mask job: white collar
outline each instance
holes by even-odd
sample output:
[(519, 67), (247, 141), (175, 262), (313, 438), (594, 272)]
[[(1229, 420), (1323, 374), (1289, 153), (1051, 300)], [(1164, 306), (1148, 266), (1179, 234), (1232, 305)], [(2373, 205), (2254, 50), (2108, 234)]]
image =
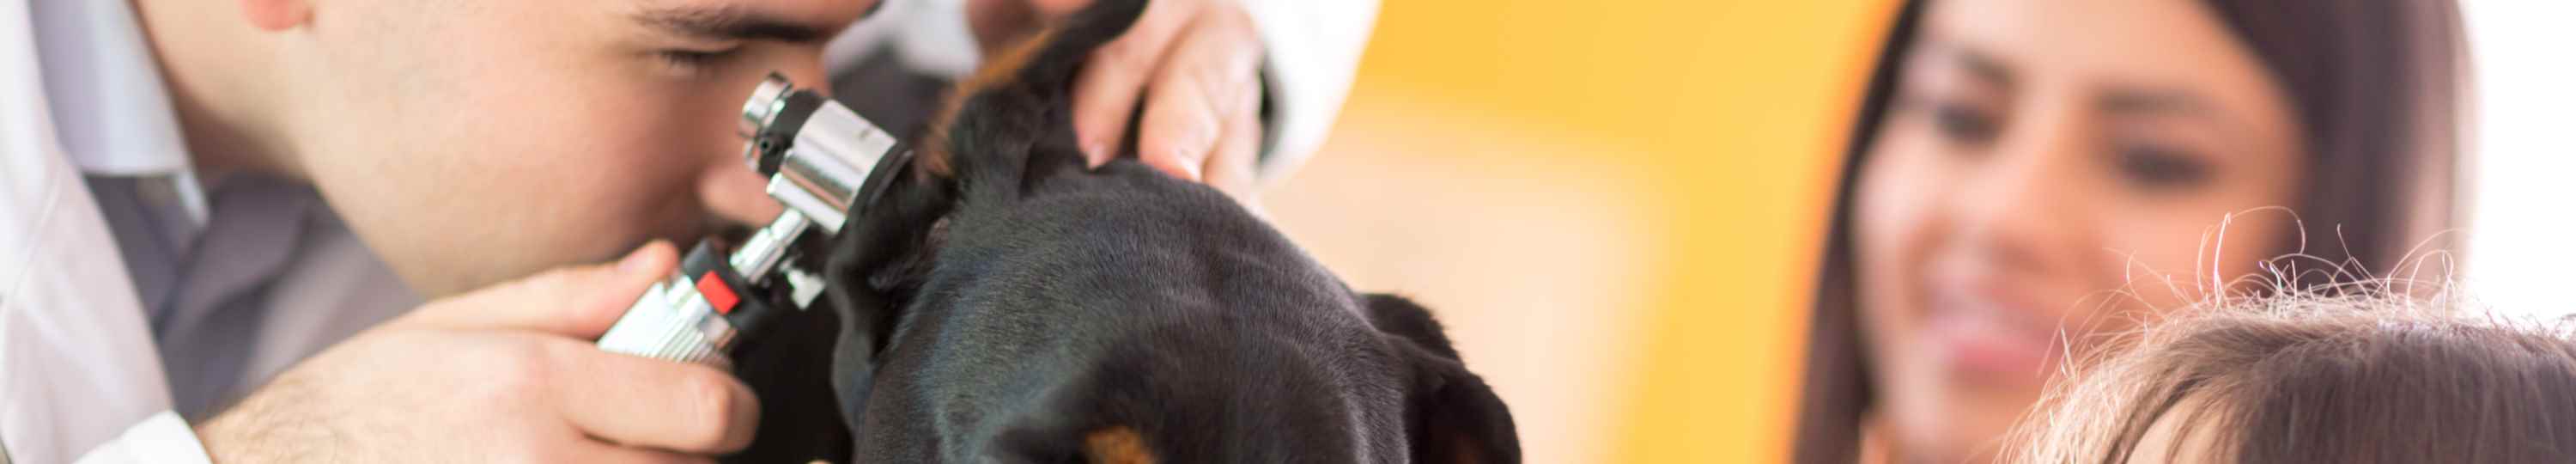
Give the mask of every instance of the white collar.
[(131, 3), (127, 0), (35, 0), (31, 8), (42, 78), (57, 136), (67, 158), (85, 174), (120, 176), (170, 176), (189, 218), (202, 225), (207, 214), (202, 188), (197, 181), (165, 86)]

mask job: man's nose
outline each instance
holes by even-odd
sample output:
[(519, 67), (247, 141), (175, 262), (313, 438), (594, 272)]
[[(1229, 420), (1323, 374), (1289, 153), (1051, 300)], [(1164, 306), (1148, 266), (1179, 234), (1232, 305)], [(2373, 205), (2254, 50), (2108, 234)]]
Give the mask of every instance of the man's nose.
[[(727, 222), (754, 225), (765, 224), (782, 212), (784, 207), (765, 193), (767, 178), (753, 170), (743, 156), (744, 141), (737, 133), (736, 116), (728, 113), (723, 131), (727, 134), (722, 145), (731, 149), (713, 151), (697, 184), (698, 194), (711, 214)], [(744, 81), (735, 89), (726, 91), (734, 105), (739, 105), (749, 98), (761, 77), (772, 71), (785, 76), (799, 89), (809, 89), (828, 94), (828, 79), (818, 56), (754, 74), (752, 79)]]
[(741, 162), (737, 154), (728, 156), (728, 161), (707, 169), (698, 182), (698, 194), (711, 214), (727, 222), (741, 224), (763, 224), (774, 218), (783, 210), (783, 206), (765, 194), (766, 179)]

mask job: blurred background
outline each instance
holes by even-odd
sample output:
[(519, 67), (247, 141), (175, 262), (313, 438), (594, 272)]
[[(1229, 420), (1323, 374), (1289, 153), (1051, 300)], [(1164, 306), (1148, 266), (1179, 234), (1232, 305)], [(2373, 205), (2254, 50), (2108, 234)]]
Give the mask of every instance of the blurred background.
[(1770, 462), (1784, 457), (1803, 310), (1842, 131), (1894, 1), (1719, 2), (1672, 0), (1617, 2), (1408, 0), (1385, 2), (1349, 101), (1325, 149), (1263, 200), (1279, 225), (1357, 288), (1410, 294), (1438, 311), (1467, 359), (1512, 406), (1530, 462)]
[[(1524, 0), (1411, 0), (1385, 2), (1349, 101), (1328, 144), (1310, 163), (1263, 199), (1277, 224), (1360, 289), (1408, 294), (1436, 308), (1468, 359), (1512, 405), (1530, 462), (1773, 462), (1785, 460), (1805, 317), (1834, 171), (1871, 55), (1898, 4), (1891, 0), (1741, 1), (1643, 0), (1610, 3)], [(2469, 2), (2463, 10), (2474, 60), (2471, 147), (2476, 154), (2462, 174), (2476, 233), (2465, 232), (2470, 284), (2506, 312), (2548, 318), (2576, 311), (2554, 286), (2576, 255), (2562, 203), (2576, 194), (2560, 177), (2576, 168), (2576, 152), (2556, 142), (2576, 77), (2557, 49), (2576, 37), (2552, 25), (2576, 17), (2576, 5), (2544, 2)]]

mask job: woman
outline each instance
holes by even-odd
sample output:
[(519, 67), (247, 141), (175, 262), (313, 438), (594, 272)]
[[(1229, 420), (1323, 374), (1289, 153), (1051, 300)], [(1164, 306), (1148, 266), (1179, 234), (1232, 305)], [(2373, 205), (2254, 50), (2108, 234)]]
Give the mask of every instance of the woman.
[(2083, 352), (2100, 332), (2125, 329), (2145, 313), (2233, 290), (2240, 276), (2281, 275), (2299, 285), (2327, 284), (2352, 275), (2336, 270), (2393, 268), (2416, 247), (2442, 249), (2434, 232), (2448, 226), (2459, 40), (2455, 10), (2449, 3), (2325, 2), (1950, 0), (1906, 4), (1880, 58), (1853, 133), (1819, 282), (1794, 454), (1799, 463), (1992, 461), (2012, 422), (2030, 408), (2068, 351)]

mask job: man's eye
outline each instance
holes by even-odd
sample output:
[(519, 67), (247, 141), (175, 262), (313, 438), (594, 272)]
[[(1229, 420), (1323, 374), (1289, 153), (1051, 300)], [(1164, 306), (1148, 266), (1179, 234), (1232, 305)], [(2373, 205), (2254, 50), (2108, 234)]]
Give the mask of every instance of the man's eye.
[(692, 74), (699, 73), (720, 65), (736, 54), (734, 49), (712, 51), (688, 49), (666, 49), (655, 52), (658, 58), (672, 69)]
[(2180, 150), (2151, 143), (2135, 142), (2120, 142), (2115, 149), (2115, 167), (2119, 176), (2134, 185), (2150, 190), (2162, 190), (2194, 187), (2206, 183), (2212, 176), (2212, 166)]

